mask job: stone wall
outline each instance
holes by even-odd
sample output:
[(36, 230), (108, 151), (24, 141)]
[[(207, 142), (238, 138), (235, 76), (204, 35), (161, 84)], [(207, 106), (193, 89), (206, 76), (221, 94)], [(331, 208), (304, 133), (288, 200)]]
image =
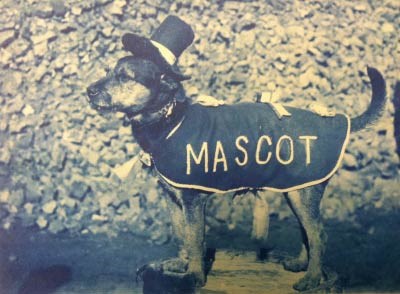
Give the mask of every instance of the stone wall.
[[(147, 37), (168, 14), (178, 15), (192, 25), (196, 35), (194, 43), (182, 56), (179, 63), (183, 72), (193, 77), (183, 85), (190, 97), (205, 94), (230, 102), (253, 100), (258, 92), (269, 92), (277, 100), (294, 106), (305, 107), (312, 101), (317, 101), (353, 117), (365, 110), (370, 101), (370, 88), (366, 65), (377, 67), (387, 79), (389, 98), (392, 93), (392, 87), (400, 75), (399, 60), (400, 3), (396, 0), (352, 1), (348, 0), (334, 1), (209, 1), (195, 0), (163, 1), (159, 0), (143, 1), (110, 0), (70, 1), (20, 1), (2, 0), (0, 6), (0, 107), (0, 225), (7, 229), (18, 223), (57, 233), (63, 231), (80, 234), (89, 233), (105, 233), (111, 235), (126, 232), (143, 236), (159, 244), (169, 239), (168, 215), (161, 189), (146, 169), (136, 168), (131, 182), (120, 181), (112, 170), (137, 154), (140, 150), (131, 135), (130, 129), (122, 125), (122, 117), (99, 115), (89, 107), (85, 96), (86, 86), (104, 74), (103, 68), (113, 66), (118, 58), (125, 56), (120, 39), (124, 32), (135, 32)], [(382, 119), (374, 126), (353, 135), (345, 156), (343, 167), (332, 180), (323, 203), (324, 218), (353, 219), (359, 209), (399, 209), (399, 165), (393, 137), (393, 108), (390, 102)], [(232, 229), (251, 211), (252, 197), (239, 198), (232, 207), (229, 198), (214, 197), (209, 205), (210, 225)], [(264, 193), (270, 202), (272, 212), (283, 218), (290, 214), (280, 194)]]

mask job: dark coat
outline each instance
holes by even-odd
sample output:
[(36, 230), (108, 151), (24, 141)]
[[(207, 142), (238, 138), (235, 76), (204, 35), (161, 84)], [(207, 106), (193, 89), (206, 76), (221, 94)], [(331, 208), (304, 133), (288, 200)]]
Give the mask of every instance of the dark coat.
[(222, 192), (252, 188), (279, 191), (290, 191), (317, 184), (332, 176), (339, 166), (343, 156), (350, 132), (350, 119), (344, 115), (337, 115), (333, 117), (322, 117), (312, 112), (290, 107), (286, 107), (292, 116), (279, 119), (269, 104), (257, 103), (242, 103), (238, 104), (208, 107), (197, 104), (188, 106), (181, 121), (166, 130), (158, 131), (157, 136), (153, 136), (147, 151), (151, 154), (156, 169), (165, 180), (172, 185), (181, 188), (192, 188), (209, 192)]

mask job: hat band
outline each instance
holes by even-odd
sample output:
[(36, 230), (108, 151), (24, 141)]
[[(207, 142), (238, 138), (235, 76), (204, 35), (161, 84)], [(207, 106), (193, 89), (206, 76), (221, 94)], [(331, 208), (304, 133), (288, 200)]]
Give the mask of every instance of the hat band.
[(156, 42), (157, 41), (150, 40), (153, 45), (158, 49), (160, 53), (167, 62), (171, 65), (173, 65), (176, 61), (177, 58), (176, 57), (169, 49), (160, 43)]

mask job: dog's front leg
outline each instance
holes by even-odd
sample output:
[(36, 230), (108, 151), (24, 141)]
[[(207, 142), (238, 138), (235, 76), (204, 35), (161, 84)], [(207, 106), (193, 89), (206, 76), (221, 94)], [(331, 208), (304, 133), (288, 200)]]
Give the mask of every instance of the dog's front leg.
[(137, 279), (143, 279), (143, 293), (194, 293), (196, 287), (204, 286), (206, 280), (204, 254), (205, 214), (206, 195), (195, 193), (190, 190), (179, 190), (171, 188), (167, 190), (170, 197), (167, 202), (171, 211), (172, 223), (174, 227), (174, 231), (181, 244), (178, 258), (172, 258), (159, 262), (154, 262), (140, 267), (137, 272)]
[(205, 250), (205, 208), (207, 197), (207, 195), (193, 192), (188, 192), (182, 194), (183, 214), (185, 219), (184, 238), (184, 248), (187, 252), (189, 261), (188, 271), (193, 274), (196, 280), (196, 286), (201, 287), (205, 285), (206, 281), (204, 260)]
[(181, 193), (171, 190), (168, 190), (167, 204), (170, 211), (172, 229), (173, 233), (179, 244), (179, 257), (182, 259), (187, 259), (187, 253), (184, 249), (183, 244), (185, 229), (185, 220), (183, 212), (183, 206), (182, 201), (180, 195)]

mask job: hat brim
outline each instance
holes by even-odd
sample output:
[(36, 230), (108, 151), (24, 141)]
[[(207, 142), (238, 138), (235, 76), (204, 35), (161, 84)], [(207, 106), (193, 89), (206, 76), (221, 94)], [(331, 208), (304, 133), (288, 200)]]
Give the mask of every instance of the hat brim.
[(122, 42), (124, 49), (131, 52), (135, 56), (145, 58), (151, 60), (159, 66), (162, 71), (176, 79), (180, 81), (190, 79), (190, 76), (184, 75), (174, 69), (172, 65), (169, 64), (161, 54), (158, 49), (158, 48), (154, 46), (150, 39), (144, 37), (136, 34), (131, 33), (127, 33), (122, 36)]

